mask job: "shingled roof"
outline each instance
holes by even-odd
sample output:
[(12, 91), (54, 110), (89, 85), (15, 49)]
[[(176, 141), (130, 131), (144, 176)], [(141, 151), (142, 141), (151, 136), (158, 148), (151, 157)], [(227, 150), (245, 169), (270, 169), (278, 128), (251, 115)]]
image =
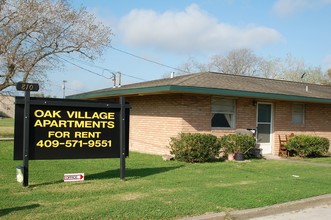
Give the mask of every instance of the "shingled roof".
[(109, 97), (143, 95), (148, 95), (170, 93), (192, 93), (201, 94), (220, 95), (257, 98), (302, 101), (312, 102), (331, 103), (331, 86), (319, 85), (288, 81), (254, 77), (211, 72), (203, 72), (181, 76), (126, 85), (118, 88), (112, 88), (88, 92), (70, 96), (67, 98), (88, 99), (103, 99)]

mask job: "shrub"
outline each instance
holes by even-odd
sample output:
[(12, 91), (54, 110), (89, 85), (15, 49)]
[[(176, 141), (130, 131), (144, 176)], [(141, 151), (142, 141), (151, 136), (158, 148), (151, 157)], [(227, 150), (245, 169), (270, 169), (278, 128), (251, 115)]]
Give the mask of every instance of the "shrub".
[(188, 162), (203, 162), (210, 161), (218, 157), (220, 148), (220, 146), (216, 136), (209, 134), (201, 134), (197, 133), (193, 134), (189, 133), (180, 133), (178, 137), (172, 137), (170, 141), (171, 154), (174, 155), (176, 160)]
[(231, 153), (239, 153), (248, 154), (250, 149), (254, 148), (256, 146), (256, 142), (255, 138), (251, 135), (239, 134), (228, 134), (230, 135), (225, 135), (221, 137), (220, 138), (220, 142), (221, 148), (224, 152), (228, 154)]
[(329, 147), (330, 144), (328, 139), (326, 138), (314, 136), (306, 135), (298, 135), (289, 139), (288, 143), (286, 144), (286, 148), (295, 155), (297, 155), (301, 157), (313, 157), (325, 155), (327, 154)]

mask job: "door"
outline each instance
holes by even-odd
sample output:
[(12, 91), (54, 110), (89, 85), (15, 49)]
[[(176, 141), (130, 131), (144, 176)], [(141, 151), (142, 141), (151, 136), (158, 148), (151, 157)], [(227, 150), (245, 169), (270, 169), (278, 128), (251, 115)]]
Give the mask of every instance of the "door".
[(262, 150), (262, 154), (271, 154), (272, 152), (271, 148), (272, 126), (272, 104), (268, 103), (258, 103), (257, 108), (257, 143)]

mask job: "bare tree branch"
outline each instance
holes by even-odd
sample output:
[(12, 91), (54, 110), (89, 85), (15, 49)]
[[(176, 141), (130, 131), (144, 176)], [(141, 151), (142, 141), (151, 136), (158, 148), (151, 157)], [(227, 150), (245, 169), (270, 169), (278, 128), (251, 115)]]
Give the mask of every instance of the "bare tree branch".
[(0, 74), (6, 76), (0, 78), (0, 91), (13, 85), (18, 81), (28, 81), (26, 80), (38, 81), (43, 80), (43, 75), (49, 68), (54, 68), (55, 64), (60, 62), (54, 55), (76, 53), (87, 59), (94, 59), (101, 55), (103, 51), (110, 44), (112, 32), (110, 28), (97, 21), (94, 15), (87, 12), (85, 8), (81, 8), (77, 10), (71, 8), (66, 0), (6, 0), (0, 0)]
[(264, 78), (282, 79), (292, 81), (296, 81), (303, 82), (330, 85), (331, 74), (331, 70), (327, 73), (323, 74), (323, 73), (320, 67), (307, 67), (302, 59), (293, 58), (290, 54), (284, 59), (277, 58), (269, 59), (262, 58), (255, 55), (254, 52), (248, 49), (231, 50), (227, 55), (214, 55), (207, 64), (202, 64), (191, 58), (186, 63), (182, 64), (179, 68), (187, 70), (191, 72), (212, 71), (221, 72), (229, 74), (253, 76), (266, 77)]

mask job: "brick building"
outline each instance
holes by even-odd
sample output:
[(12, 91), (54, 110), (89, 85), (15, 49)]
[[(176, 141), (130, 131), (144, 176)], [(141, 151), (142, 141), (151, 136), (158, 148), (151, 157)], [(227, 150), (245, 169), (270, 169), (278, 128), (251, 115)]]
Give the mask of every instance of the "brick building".
[(74, 95), (68, 98), (103, 100), (108, 99), (116, 99), (120, 96), (125, 96), (127, 101), (132, 105), (130, 120), (130, 150), (159, 154), (169, 153), (169, 139), (181, 132), (196, 132), (211, 133), (218, 136), (230, 133), (234, 133), (236, 129), (257, 129), (257, 143), (263, 150), (263, 154), (278, 154), (279, 148), (279, 135), (300, 134), (308, 134), (326, 137), (331, 141), (331, 87), (327, 86), (261, 78), (208, 72), (188, 75), (128, 85), (117, 88), (112, 88)]
[(0, 117), (8, 117), (13, 118), (14, 116), (14, 108), (15, 110), (14, 102), (14, 98), (13, 96), (9, 96), (3, 95), (0, 94)]

